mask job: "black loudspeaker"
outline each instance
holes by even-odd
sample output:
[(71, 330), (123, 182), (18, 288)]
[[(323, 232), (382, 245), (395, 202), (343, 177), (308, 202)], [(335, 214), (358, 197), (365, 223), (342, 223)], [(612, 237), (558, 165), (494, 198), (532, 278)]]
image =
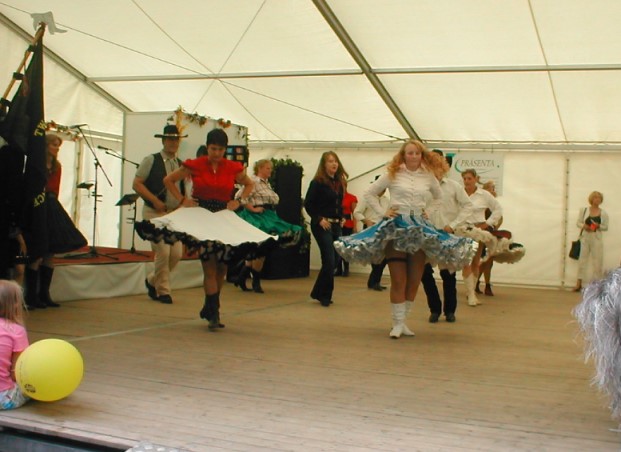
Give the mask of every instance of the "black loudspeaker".
[(280, 201), (277, 207), (277, 213), (279, 217), (288, 222), (296, 225), (301, 224), (302, 210), (301, 186), (302, 174), (302, 168), (295, 166), (282, 166), (277, 169), (275, 176), (273, 189), (280, 196)]
[[(310, 234), (305, 234), (296, 245), (288, 248), (275, 247), (267, 254), (261, 277), (267, 279), (283, 279), (309, 276), (310, 254)], [(273, 189), (280, 196), (280, 201), (277, 207), (277, 215), (287, 222), (303, 226), (301, 188), (301, 184), (303, 171), (301, 167), (295, 166), (279, 166), (275, 175)]]

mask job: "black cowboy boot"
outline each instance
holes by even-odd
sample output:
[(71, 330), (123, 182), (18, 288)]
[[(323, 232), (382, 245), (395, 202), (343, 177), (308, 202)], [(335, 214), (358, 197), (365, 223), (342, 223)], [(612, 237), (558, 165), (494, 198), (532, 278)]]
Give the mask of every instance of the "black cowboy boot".
[(25, 299), (28, 309), (42, 309), (47, 307), (45, 303), (40, 300), (38, 294), (39, 270), (35, 270), (26, 266), (25, 273)]
[(249, 289), (246, 285), (246, 281), (251, 272), (251, 267), (244, 265), (241, 270), (234, 285), (238, 288), (239, 286), (242, 291), (249, 291), (252, 289)]
[(264, 293), (264, 291), (261, 286), (260, 273), (259, 271), (253, 270), (251, 271), (252, 275), (252, 283), (253, 291), (257, 293)]
[(49, 291), (54, 271), (54, 268), (42, 265), (39, 268), (39, 298), (42, 303), (49, 307), (59, 307), (60, 305), (52, 300)]
[(204, 304), (200, 312), (199, 313), (200, 318), (204, 319), (210, 322), (213, 317), (212, 303), (211, 299), (217, 295), (215, 294), (211, 295), (206, 295), (205, 297)]
[(219, 328), (223, 328), (226, 326), (220, 322), (220, 314), (219, 310), (220, 306), (220, 292), (215, 293), (217, 294), (212, 295), (210, 301), (211, 305), (211, 309), (213, 316), (209, 321), (208, 328), (211, 330)]

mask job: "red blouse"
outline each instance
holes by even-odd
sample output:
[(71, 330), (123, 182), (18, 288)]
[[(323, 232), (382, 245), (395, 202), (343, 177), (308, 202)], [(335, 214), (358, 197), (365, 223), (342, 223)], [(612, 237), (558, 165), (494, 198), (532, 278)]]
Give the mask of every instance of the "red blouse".
[(358, 202), (357, 197), (349, 192), (346, 192), (343, 197), (342, 206), (343, 216), (345, 217), (345, 221), (343, 226), (347, 228), (353, 228), (355, 224), (353, 218), (353, 204)]
[(204, 156), (194, 159), (189, 159), (183, 162), (183, 166), (190, 170), (193, 184), (193, 197), (203, 200), (213, 199), (226, 202), (232, 199), (236, 176), (243, 171), (244, 168), (241, 162), (236, 162), (225, 159), (220, 160), (219, 164), (216, 171), (213, 170), (211, 165), (208, 160), (208, 156)]
[(50, 192), (55, 193), (57, 197), (59, 196), (62, 167), (59, 165), (57, 170), (52, 172), (49, 176), (45, 188), (45, 192)]

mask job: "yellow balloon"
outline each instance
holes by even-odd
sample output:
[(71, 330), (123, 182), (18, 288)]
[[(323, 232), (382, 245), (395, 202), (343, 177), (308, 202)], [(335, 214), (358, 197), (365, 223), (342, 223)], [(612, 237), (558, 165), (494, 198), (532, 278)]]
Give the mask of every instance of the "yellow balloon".
[(48, 402), (59, 400), (68, 396), (78, 387), (82, 379), (84, 367), (81, 355), (77, 349), (70, 343), (59, 339), (44, 339), (36, 342), (27, 347), (17, 360), (15, 370), (16, 380), (23, 392), (30, 397), (36, 400)]

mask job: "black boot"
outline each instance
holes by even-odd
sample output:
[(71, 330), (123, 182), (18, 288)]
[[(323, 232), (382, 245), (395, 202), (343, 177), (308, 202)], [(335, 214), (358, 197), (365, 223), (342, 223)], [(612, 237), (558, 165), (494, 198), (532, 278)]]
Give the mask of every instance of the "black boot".
[(44, 304), (49, 307), (59, 307), (60, 305), (51, 299), (49, 291), (53, 275), (54, 269), (55, 268), (41, 265), (39, 269), (39, 300)]
[(217, 295), (215, 294), (211, 295), (206, 295), (204, 300), (204, 304), (200, 312), (199, 313), (200, 318), (207, 320), (211, 322), (212, 317), (213, 319), (213, 314), (212, 303), (211, 299)]
[(25, 272), (25, 299), (28, 309), (32, 310), (38, 308), (42, 309), (47, 307), (46, 304), (41, 302), (38, 295), (39, 271), (26, 267)]
[(246, 280), (250, 274), (251, 272), (251, 267), (244, 265), (241, 270), (234, 285), (237, 287), (239, 287), (244, 291), (250, 291), (250, 290), (246, 285)]
[(251, 270), (252, 276), (252, 283), (253, 291), (257, 293), (264, 293), (264, 291), (261, 286), (260, 276), (260, 272), (255, 270)]
[(220, 292), (218, 292), (212, 296), (211, 302), (213, 317), (209, 322), (208, 328), (212, 330), (219, 328), (223, 328), (226, 326), (220, 322), (220, 311), (219, 313), (220, 305)]
[(344, 277), (348, 277), (349, 275), (349, 262), (348, 262), (344, 260), (342, 262), (343, 267), (343, 271), (342, 276)]

